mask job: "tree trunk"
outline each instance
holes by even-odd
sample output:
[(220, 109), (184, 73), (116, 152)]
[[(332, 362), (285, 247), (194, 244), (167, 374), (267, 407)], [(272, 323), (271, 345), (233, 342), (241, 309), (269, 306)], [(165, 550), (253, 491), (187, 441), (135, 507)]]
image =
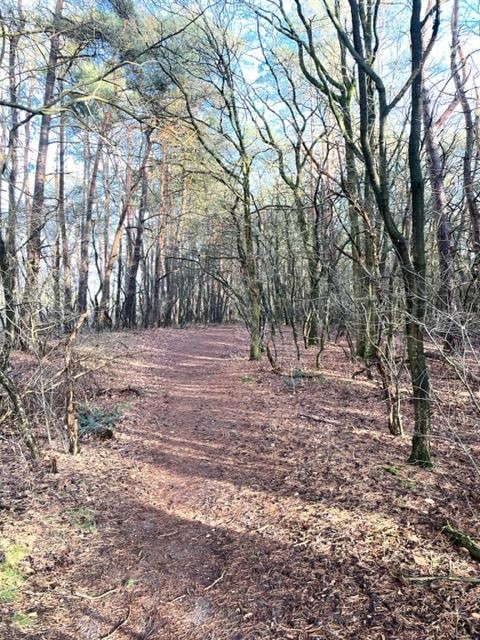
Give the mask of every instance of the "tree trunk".
[(401, 264), (405, 290), (405, 321), (408, 362), (412, 386), (415, 417), (415, 422), (410, 463), (428, 467), (432, 465), (430, 447), (431, 424), (429, 379), (424, 352), (425, 288), (425, 233), (424, 188), (420, 154), (422, 111), (422, 80), (421, 67), (423, 54), (421, 12), (421, 0), (412, 0), (410, 31), (412, 52), (411, 69), (415, 76), (411, 87), (412, 107), (408, 157), (411, 189), (412, 255), (411, 259), (406, 238), (395, 223), (390, 206), (390, 182), (388, 176), (388, 157), (385, 136), (385, 129), (388, 112), (384, 85), (377, 85), (380, 111), (378, 129), (378, 166), (369, 135), (369, 115), (367, 81), (368, 64), (365, 60), (361, 31), (361, 13), (357, 0), (350, 0), (354, 44), (356, 52), (363, 64), (357, 64), (360, 108), (360, 130), (362, 153), (366, 164), (367, 174), (378, 208)]
[(147, 134), (147, 146), (141, 170), (141, 192), (138, 215), (137, 226), (134, 242), (133, 253), (130, 264), (127, 268), (127, 282), (123, 318), (123, 327), (132, 327), (136, 326), (136, 297), (137, 293), (136, 288), (138, 269), (140, 263), (144, 229), (144, 224), (146, 209), (148, 189), (148, 180), (147, 163), (151, 148), (150, 134)]
[(421, 0), (412, 0), (412, 10), (410, 28), (412, 58), (411, 63), (412, 72), (420, 69), (412, 84), (411, 95), (412, 107), (408, 154), (411, 189), (413, 250), (413, 262), (414, 272), (405, 276), (407, 287), (407, 349), (413, 389), (415, 424), (412, 446), (409, 462), (424, 467), (432, 467), (430, 438), (431, 431), (430, 386), (424, 351), (425, 289), (426, 266), (425, 253), (425, 223), (424, 184), (421, 161), (422, 93), (422, 74), (421, 69), (423, 50), (422, 37)]
[(69, 330), (71, 321), (72, 307), (72, 281), (70, 252), (65, 215), (65, 127), (66, 115), (63, 111), (60, 116), (59, 137), (58, 143), (59, 163), (58, 199), (57, 206), (57, 218), (61, 242), (61, 248), (63, 268), (63, 279), (64, 329)]
[(161, 146), (162, 157), (159, 172), (159, 200), (160, 198), (155, 235), (155, 251), (154, 272), (153, 295), (153, 305), (151, 326), (160, 326), (161, 322), (161, 302), (160, 298), (162, 282), (162, 277), (163, 257), (165, 246), (165, 236), (164, 229), (166, 222), (166, 205), (167, 183), (167, 149), (163, 143)]
[[(27, 252), (26, 279), (24, 298), (25, 311), (23, 324), (25, 335), (21, 336), (24, 348), (30, 342), (36, 345), (38, 316), (40, 301), (38, 283), (41, 255), (41, 235), (45, 222), (45, 218), (43, 209), (49, 136), (51, 121), (51, 114), (47, 110), (41, 117), (38, 147), (30, 221), (26, 248)], [(48, 105), (53, 98), (56, 78), (56, 69), (60, 43), (59, 36), (56, 31), (63, 9), (63, 0), (57, 0), (55, 9), (54, 22), (54, 33), (51, 39), (51, 43), (46, 78), (43, 102)]]
[(82, 314), (87, 311), (87, 301), (89, 270), (90, 259), (89, 258), (89, 248), (91, 239), (92, 227), (93, 206), (95, 198), (97, 177), (103, 145), (103, 138), (107, 129), (109, 118), (109, 113), (106, 113), (104, 119), (102, 129), (97, 145), (92, 169), (86, 203), (85, 214), (82, 230), (80, 245), (80, 257), (79, 272), (78, 295), (77, 304), (78, 312)]
[(104, 275), (102, 285), (102, 292), (100, 304), (95, 322), (97, 330), (101, 330), (107, 328), (112, 328), (113, 322), (108, 312), (110, 300), (112, 274), (118, 257), (119, 263), (117, 275), (117, 287), (115, 303), (115, 323), (118, 327), (121, 319), (121, 304), (122, 263), (121, 259), (122, 249), (122, 235), (127, 214), (131, 206), (131, 202), (139, 181), (143, 174), (144, 168), (147, 159), (145, 156), (139, 172), (138, 176), (132, 184), (131, 182), (131, 168), (127, 167), (126, 180), (126, 190), (122, 207), (108, 258), (106, 262)]
[(87, 316), (85, 311), (78, 319), (67, 340), (65, 346), (65, 366), (64, 370), (65, 382), (65, 418), (67, 429), (69, 444), (69, 453), (72, 455), (78, 455), (78, 429), (74, 391), (74, 370), (73, 372), (74, 358), (73, 347), (78, 334)]
[[(8, 176), (8, 212), (7, 229), (1, 268), (4, 292), (5, 308), (4, 341), (3, 352), (8, 355), (14, 343), (17, 330), (16, 319), (15, 294), (16, 270), (15, 264), (16, 244), (15, 232), (17, 221), (17, 212), (20, 196), (17, 197), (18, 149), (19, 140), (18, 119), (18, 109), (11, 108), (11, 132), (9, 137), (8, 154), (10, 161), (10, 170)], [(9, 88), (10, 100), (14, 105), (17, 101), (17, 81), (16, 68), (17, 52), (19, 36), (10, 36), (9, 63)]]
[(437, 244), (439, 260), (440, 283), (438, 297), (440, 311), (444, 314), (445, 332), (444, 344), (447, 350), (453, 350), (455, 338), (451, 330), (455, 306), (454, 283), (454, 258), (451, 238), (452, 232), (447, 213), (447, 200), (442, 172), (442, 166), (437, 139), (432, 120), (432, 115), (429, 95), (427, 89), (423, 87), (423, 114), (425, 133), (425, 138), (431, 187), (433, 210), (437, 228)]
[(459, 0), (454, 0), (451, 22), (452, 39), (451, 48), (451, 68), (457, 95), (461, 105), (464, 117), (466, 138), (463, 162), (463, 172), (465, 197), (470, 218), (473, 247), (478, 260), (480, 252), (480, 213), (474, 189), (474, 177), (472, 164), (474, 155), (475, 129), (472, 113), (465, 87), (467, 79), (466, 60), (459, 40)]

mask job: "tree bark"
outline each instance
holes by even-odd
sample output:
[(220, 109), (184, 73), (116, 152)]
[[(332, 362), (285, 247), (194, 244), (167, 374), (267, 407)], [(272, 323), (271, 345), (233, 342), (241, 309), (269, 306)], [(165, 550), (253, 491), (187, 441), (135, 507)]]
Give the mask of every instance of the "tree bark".
[(440, 283), (438, 295), (439, 308), (444, 316), (445, 324), (445, 347), (450, 351), (454, 346), (455, 339), (450, 329), (453, 320), (452, 315), (456, 311), (454, 288), (454, 259), (452, 241), (452, 231), (447, 212), (447, 199), (442, 172), (442, 165), (439, 150), (439, 146), (433, 121), (428, 90), (424, 86), (423, 91), (423, 115), (427, 156), (432, 196), (433, 211), (437, 227), (437, 247), (439, 259), (439, 269)]
[(425, 219), (424, 184), (421, 160), (422, 98), (422, 73), (421, 68), (423, 52), (421, 10), (422, 0), (412, 0), (412, 9), (410, 26), (411, 48), (411, 66), (412, 72), (419, 70), (411, 88), (411, 119), (408, 151), (411, 192), (413, 249), (413, 261), (414, 273), (406, 275), (407, 289), (407, 349), (413, 388), (415, 423), (411, 453), (408, 462), (424, 467), (432, 467), (430, 438), (431, 431), (430, 386), (424, 348), (424, 340), (426, 264), (425, 253)]
[[(41, 117), (38, 147), (30, 221), (28, 230), (27, 249), (26, 280), (24, 295), (24, 305), (25, 309), (23, 326), (24, 330), (22, 341), (24, 348), (29, 342), (36, 345), (39, 306), (40, 302), (38, 284), (42, 246), (41, 234), (45, 224), (44, 205), (44, 196), (51, 115), (47, 110)], [(54, 19), (54, 32), (52, 36), (45, 83), (44, 104), (50, 103), (54, 94), (57, 64), (60, 44), (60, 37), (56, 30), (63, 11), (63, 0), (56, 0)]]
[(109, 117), (109, 112), (107, 112), (104, 117), (100, 136), (97, 145), (89, 183), (89, 187), (86, 202), (85, 215), (82, 227), (82, 231), (80, 245), (80, 257), (79, 272), (78, 295), (77, 304), (78, 312), (82, 314), (87, 311), (87, 301), (89, 270), (90, 261), (89, 256), (89, 249), (92, 231), (92, 226), (93, 206), (95, 198), (97, 177), (103, 146), (103, 141), (108, 127)]
[(451, 70), (455, 85), (457, 96), (460, 102), (464, 118), (466, 138), (463, 160), (463, 176), (465, 197), (470, 218), (472, 241), (477, 260), (480, 259), (480, 213), (474, 189), (473, 160), (474, 156), (475, 130), (474, 120), (465, 87), (467, 79), (466, 60), (460, 43), (459, 32), (459, 0), (454, 0), (451, 22), (452, 41), (451, 46)]
[(59, 137), (58, 143), (59, 163), (58, 197), (57, 208), (57, 219), (61, 242), (61, 248), (63, 272), (63, 281), (64, 329), (69, 330), (71, 322), (72, 306), (72, 279), (70, 251), (67, 232), (67, 227), (65, 215), (65, 129), (66, 115), (63, 111), (60, 116)]
[(137, 286), (137, 277), (141, 256), (148, 191), (148, 179), (147, 164), (151, 148), (150, 133), (147, 133), (146, 142), (146, 147), (144, 159), (141, 169), (141, 191), (136, 232), (134, 241), (133, 252), (130, 264), (127, 268), (127, 282), (124, 306), (123, 323), (123, 327), (132, 327), (136, 326), (136, 320), (137, 310), (136, 306)]

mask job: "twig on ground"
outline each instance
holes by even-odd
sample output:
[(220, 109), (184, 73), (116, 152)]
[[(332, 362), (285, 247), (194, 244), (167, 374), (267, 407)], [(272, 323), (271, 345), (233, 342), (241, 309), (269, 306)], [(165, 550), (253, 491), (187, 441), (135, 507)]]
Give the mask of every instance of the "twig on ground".
[(97, 595), (92, 596), (88, 594), (77, 592), (71, 592), (54, 590), (36, 591), (23, 590), (22, 592), (28, 595), (32, 595), (36, 597), (41, 596), (52, 596), (50, 595), (58, 596), (64, 598), (76, 598), (85, 599), (93, 601), (101, 599), (118, 591), (119, 587), (111, 589)]
[(185, 593), (181, 595), (174, 598), (174, 599), (167, 601), (159, 601), (163, 604), (171, 604), (181, 600), (187, 596), (188, 594), (189, 593)]
[(120, 587), (116, 587), (94, 596), (92, 596), (88, 594), (77, 592), (72, 593), (72, 596), (76, 597), (83, 598), (90, 600), (97, 600), (101, 599), (118, 591)]
[(99, 638), (99, 640), (108, 640), (113, 637), (114, 634), (129, 621), (131, 612), (131, 606), (129, 606), (127, 616), (121, 621), (117, 624), (115, 626), (107, 635), (104, 635)]
[(221, 581), (222, 581), (225, 575), (225, 571), (223, 571), (220, 576), (209, 585), (203, 589), (205, 590), (203, 591), (207, 591), (211, 589), (217, 584)]
[(443, 580), (453, 582), (461, 582), (473, 584), (480, 584), (480, 578), (475, 578), (467, 576), (443, 575), (430, 575), (424, 576), (419, 575), (415, 576), (402, 576), (402, 578), (410, 582), (429, 582)]
[(311, 420), (315, 422), (319, 422), (323, 423), (336, 425), (337, 421), (326, 418), (320, 417), (320, 416), (304, 414), (299, 414), (299, 417)]
[(179, 533), (179, 531), (177, 530), (166, 533), (158, 535), (157, 538), (164, 538), (173, 536)]

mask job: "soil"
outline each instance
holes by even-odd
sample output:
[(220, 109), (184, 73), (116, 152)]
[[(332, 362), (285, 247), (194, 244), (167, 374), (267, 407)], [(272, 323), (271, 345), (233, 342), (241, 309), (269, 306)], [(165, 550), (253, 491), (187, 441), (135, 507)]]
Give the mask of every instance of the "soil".
[[(389, 436), (381, 391), (375, 382), (361, 375), (351, 379), (355, 369), (341, 345), (330, 344), (322, 356), (318, 378), (298, 378), (294, 354), (287, 344), (279, 354), (286, 377), (273, 373), (266, 360), (256, 364), (246, 360), (247, 338), (243, 328), (227, 327), (152, 330), (88, 337), (83, 345), (99, 353), (120, 354), (111, 367), (97, 376), (97, 406), (122, 413), (111, 440), (86, 439), (77, 458), (52, 452), (35, 468), (2, 440), (3, 480), (0, 490), (0, 516), (3, 553), (16, 543), (27, 549), (15, 568), (21, 576), (14, 595), (0, 600), (0, 638), (7, 640), (30, 639), (57, 640), (175, 640), (400, 639), (411, 640), (480, 638), (480, 567), (464, 549), (454, 547), (441, 528), (447, 521), (474, 537), (480, 534), (478, 503), (480, 483), (470, 456), (478, 457), (480, 440), (475, 418), (463, 396), (436, 406), (434, 447), (437, 463), (431, 472), (406, 465), (410, 439)], [(450, 384), (439, 363), (435, 364), (438, 386)], [(411, 423), (411, 407), (405, 402), (405, 422)], [(462, 447), (452, 425), (460, 428)]]

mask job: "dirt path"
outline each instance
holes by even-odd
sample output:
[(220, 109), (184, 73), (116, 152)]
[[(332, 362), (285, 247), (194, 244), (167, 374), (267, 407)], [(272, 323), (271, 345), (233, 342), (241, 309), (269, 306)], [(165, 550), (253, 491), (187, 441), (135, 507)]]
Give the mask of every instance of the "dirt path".
[[(447, 478), (444, 470), (429, 473), (402, 466), (409, 442), (390, 438), (382, 428), (382, 407), (377, 388), (367, 382), (352, 382), (340, 348), (326, 354), (321, 380), (300, 382), (271, 375), (266, 366), (245, 361), (246, 339), (241, 328), (222, 328), (154, 331), (110, 336), (99, 348), (107, 349), (124, 340), (130, 353), (115, 365), (108, 380), (102, 382), (108, 392), (102, 403), (122, 409), (123, 417), (113, 441), (87, 443), (78, 459), (60, 458), (60, 476), (45, 475), (34, 493), (34, 508), (11, 517), (3, 529), (7, 537), (35, 531), (23, 610), (36, 613), (31, 630), (9, 628), (1, 638), (35, 638), (49, 640), (122, 640), (240, 640), (306, 638), (424, 639), (479, 638), (475, 627), (480, 617), (475, 586), (441, 581), (418, 585), (400, 577), (421, 574), (473, 574), (471, 559), (452, 549), (435, 528), (445, 513), (469, 519), (464, 490)], [(388, 462), (396, 461), (398, 476), (384, 471)], [(445, 503), (446, 490), (459, 504)], [(128, 384), (141, 393), (124, 392)]]

